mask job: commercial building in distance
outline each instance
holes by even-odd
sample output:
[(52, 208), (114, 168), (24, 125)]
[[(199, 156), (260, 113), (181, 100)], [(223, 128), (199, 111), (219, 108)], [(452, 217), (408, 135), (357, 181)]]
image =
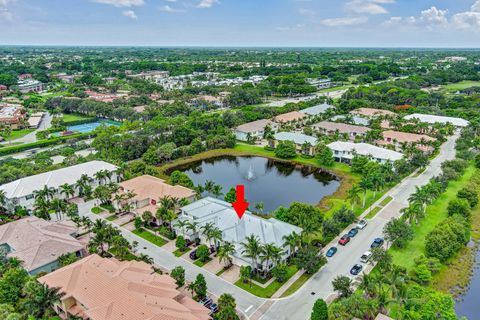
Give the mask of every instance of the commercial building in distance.
[(0, 125), (8, 126), (12, 129), (18, 129), (24, 127), (25, 117), (25, 111), (22, 106), (18, 104), (0, 103)]

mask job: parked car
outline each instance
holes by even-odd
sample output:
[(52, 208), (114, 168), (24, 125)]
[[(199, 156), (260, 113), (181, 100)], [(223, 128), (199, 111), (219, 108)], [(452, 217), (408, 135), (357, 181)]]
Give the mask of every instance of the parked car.
[(367, 225), (367, 220), (364, 219), (360, 220), (357, 224), (357, 229), (361, 229), (360, 230), (364, 229)]
[(366, 251), (361, 257), (360, 259), (362, 263), (366, 263), (371, 259), (372, 253), (371, 251)]
[(190, 259), (195, 260), (197, 259), (197, 253), (196, 255), (197, 250), (193, 250), (189, 255)]
[(212, 313), (214, 313), (218, 312), (218, 305), (215, 303), (214, 303), (209, 307)]
[(363, 267), (363, 266), (359, 264), (356, 264), (351, 268), (350, 273), (353, 275), (357, 275), (362, 271)]
[(384, 239), (382, 238), (375, 238), (371, 245), (371, 248), (377, 248), (382, 246), (384, 242)]
[(208, 308), (212, 303), (213, 302), (211, 298), (207, 297), (204, 298), (198, 302)]
[(326, 255), (325, 253), (326, 257), (332, 257), (337, 251), (338, 250), (337, 247), (331, 247), (326, 253)]
[(341, 245), (346, 245), (349, 241), (350, 243), (350, 236), (347, 234), (343, 235), (339, 240), (338, 243)]
[(358, 232), (358, 229), (357, 228), (353, 228), (348, 232), (348, 236), (352, 238), (353, 237), (355, 237)]

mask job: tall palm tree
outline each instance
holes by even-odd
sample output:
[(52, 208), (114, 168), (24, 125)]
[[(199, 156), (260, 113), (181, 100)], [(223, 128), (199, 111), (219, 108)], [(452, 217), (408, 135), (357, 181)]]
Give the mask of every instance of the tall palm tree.
[(222, 262), (226, 262), (225, 267), (228, 267), (232, 265), (232, 258), (231, 256), (236, 252), (235, 247), (232, 243), (227, 241), (220, 247), (218, 253), (219, 261)]
[(362, 178), (358, 184), (359, 188), (363, 191), (363, 197), (362, 208), (365, 208), (367, 191), (371, 188), (371, 184), (370, 180), (365, 177), (363, 178)]
[(267, 269), (269, 269), (270, 263), (271, 261), (275, 265), (281, 260), (282, 254), (282, 249), (278, 247), (274, 244), (272, 243), (268, 243), (263, 246), (259, 256), (262, 263), (266, 265)]
[(165, 208), (168, 210), (173, 210), (175, 207), (175, 203), (172, 197), (168, 196), (165, 196), (161, 198), (160, 197), (159, 202), (160, 206)]
[(205, 190), (203, 186), (199, 184), (200, 185), (198, 185), (193, 188), (195, 192), (195, 197), (197, 200), (202, 198), (202, 194), (206, 191)]
[(206, 180), (205, 184), (204, 185), (204, 190), (209, 194), (211, 194), (213, 189), (215, 185), (215, 183), (214, 182), (210, 180)]
[(213, 242), (215, 246), (215, 247), (222, 241), (223, 237), (222, 231), (219, 228), (215, 227), (210, 231), (209, 236)]
[(198, 231), (198, 223), (196, 222), (189, 222), (186, 227), (187, 230), (191, 231), (194, 236)]
[(210, 246), (211, 244), (211, 232), (214, 228), (214, 224), (212, 223), (207, 223), (201, 227), (202, 235), (206, 238), (209, 243)]
[(4, 190), (0, 190), (0, 212), (2, 212), (2, 214), (5, 210), (6, 200), (6, 196)]
[(57, 220), (61, 220), (62, 216), (62, 214), (66, 212), (67, 206), (65, 201), (61, 199), (57, 198), (54, 198), (51, 202), (51, 206), (55, 209), (56, 217), (57, 215)]
[(301, 236), (294, 231), (291, 234), (283, 236), (282, 240), (284, 241), (283, 244), (284, 247), (288, 247), (291, 255), (293, 255), (296, 253), (296, 249), (300, 247), (301, 245)]
[(211, 191), (213, 196), (217, 198), (221, 198), (222, 194), (223, 196), (222, 187), (220, 185), (216, 184), (215, 184), (212, 189), (212, 191)]
[(251, 234), (252, 235), (246, 237), (244, 242), (240, 243), (243, 248), (242, 252), (241, 252), (246, 258), (250, 258), (252, 261), (252, 265), (255, 273), (256, 271), (257, 273), (257, 262), (258, 258), (261, 253), (261, 247), (260, 242), (258, 236)]
[(104, 170), (100, 170), (94, 174), (95, 179), (97, 179), (99, 184), (101, 185), (103, 181), (104, 181), (106, 177), (105, 172)]
[(258, 202), (254, 203), (254, 208), (261, 214), (263, 213), (264, 207), (264, 203), (260, 201), (261, 202)]
[(175, 222), (174, 226), (178, 228), (182, 231), (182, 235), (185, 236), (185, 228), (188, 226), (189, 222), (185, 219), (179, 219)]
[(75, 191), (73, 187), (67, 183), (60, 185), (60, 193), (65, 195), (65, 198), (69, 199), (70, 198), (75, 194)]
[(361, 198), (359, 194), (363, 191), (362, 190), (358, 185), (354, 185), (353, 187), (348, 190), (347, 195), (347, 199), (350, 201), (351, 205), (351, 209), (353, 210), (355, 206), (359, 204), (361, 202)]

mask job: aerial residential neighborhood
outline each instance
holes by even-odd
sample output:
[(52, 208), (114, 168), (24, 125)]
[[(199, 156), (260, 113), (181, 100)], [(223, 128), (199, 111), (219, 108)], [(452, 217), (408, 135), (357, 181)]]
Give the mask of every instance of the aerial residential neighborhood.
[(0, 279), (0, 320), (447, 320), (480, 319), (480, 254), (480, 1), (318, 0), (221, 1), (217, 0), (95, 0), (64, 1), (0, 0)]

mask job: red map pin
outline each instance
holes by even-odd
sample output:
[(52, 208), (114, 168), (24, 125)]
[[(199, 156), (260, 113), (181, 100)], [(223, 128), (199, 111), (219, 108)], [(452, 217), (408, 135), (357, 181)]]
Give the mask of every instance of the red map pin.
[(245, 212), (248, 207), (249, 203), (245, 201), (244, 196), (244, 185), (237, 185), (236, 188), (236, 201), (232, 203), (232, 205), (236, 212), (239, 218), (241, 219)]

